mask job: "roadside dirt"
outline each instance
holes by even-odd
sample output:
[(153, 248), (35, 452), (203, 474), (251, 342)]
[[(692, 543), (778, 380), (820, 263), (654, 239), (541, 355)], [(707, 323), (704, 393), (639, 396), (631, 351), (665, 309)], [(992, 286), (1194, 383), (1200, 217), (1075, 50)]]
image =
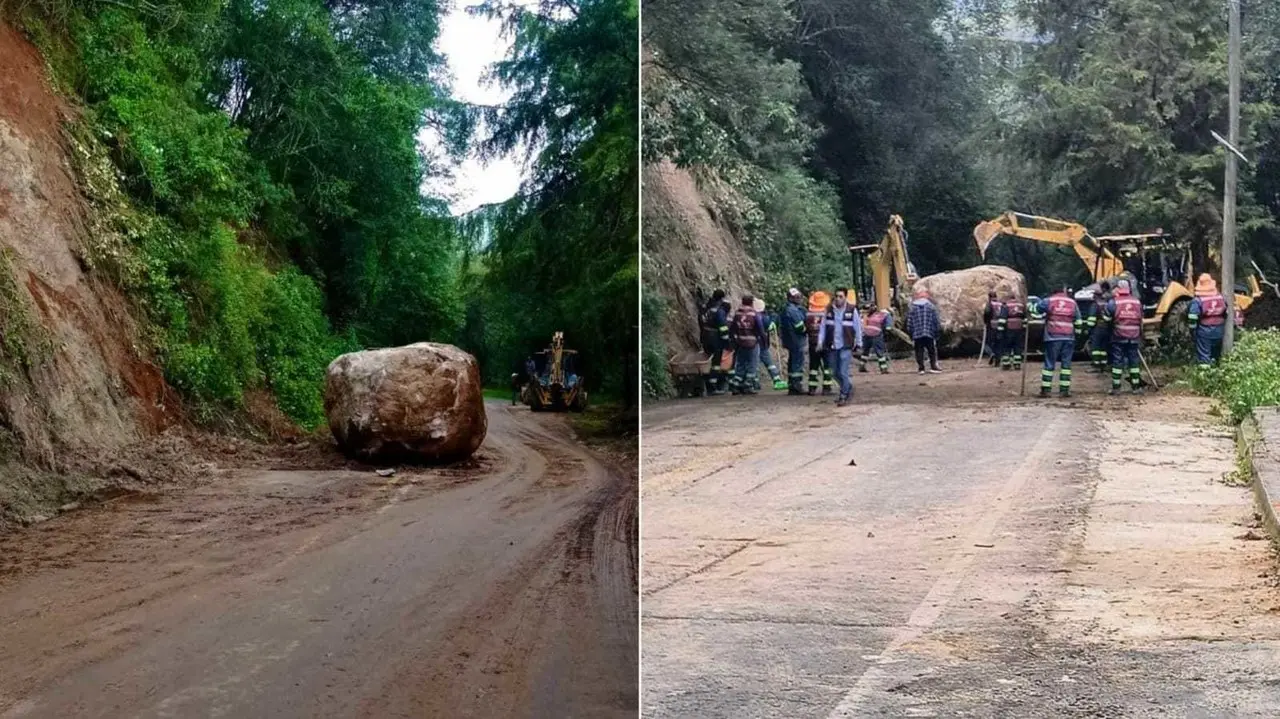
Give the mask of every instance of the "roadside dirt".
[(1073, 400), (1020, 398), (1007, 373), (958, 360), (944, 363), (944, 375), (855, 375), (855, 404), (841, 410), (820, 399), (768, 395), (656, 403), (646, 408), (643, 450), (643, 715), (647, 717), (789, 717), (1014, 716), (1061, 717), (1273, 716), (1280, 693), (1280, 595), (1268, 543), (1247, 538), (1253, 519), (1250, 492), (1220, 482), (1235, 460), (1231, 436), (1204, 399), (1173, 393), (1108, 398), (1105, 379), (1080, 371)]
[(562, 417), (537, 415), (491, 402), (489, 436), (470, 462), (448, 468), (402, 468), (390, 479), (332, 458), (305, 444), (272, 457), (253, 448), (229, 456), (244, 461), (238, 466), (221, 465), (154, 495), (123, 495), (0, 539), (0, 717), (367, 716), (635, 716), (637, 664), (634, 472), (619, 472), (572, 439)]

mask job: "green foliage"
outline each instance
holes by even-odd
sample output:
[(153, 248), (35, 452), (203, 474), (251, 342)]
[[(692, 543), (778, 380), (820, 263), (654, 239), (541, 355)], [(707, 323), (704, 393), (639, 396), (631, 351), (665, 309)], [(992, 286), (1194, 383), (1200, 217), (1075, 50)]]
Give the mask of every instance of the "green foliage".
[(642, 294), (642, 332), (643, 342), (641, 360), (641, 388), (645, 395), (651, 397), (670, 397), (675, 393), (668, 365), (668, 349), (662, 339), (662, 319), (668, 310), (667, 301), (657, 290), (646, 286)]
[(1246, 331), (1239, 333), (1232, 352), (1217, 365), (1207, 370), (1197, 370), (1190, 382), (1196, 390), (1222, 400), (1234, 422), (1239, 422), (1256, 407), (1280, 404), (1280, 329)]
[(462, 325), (459, 230), (440, 202), (420, 195), (425, 178), (444, 171), (425, 160), (416, 138), (427, 123), (439, 129), (453, 152), (463, 148), (471, 122), (437, 86), (440, 59), (432, 49), (440, 8), (432, 2), (282, 0), (217, 2), (178, 0), (132, 5), (39, 0), (19, 12), (56, 72), (56, 85), (84, 103), (83, 117), (71, 127), (77, 172), (95, 210), (82, 261), (119, 284), (146, 314), (149, 338), (169, 380), (203, 416), (240, 405), (247, 389), (269, 388), (283, 411), (306, 428), (321, 422), (324, 368), (336, 354), (363, 346), (452, 339)]
[(479, 11), (500, 19), (514, 43), (509, 57), (495, 66), (494, 78), (513, 91), (508, 105), (485, 112), (486, 152), (496, 154), (527, 148), (532, 152), (532, 176), (511, 201), (479, 210), (462, 225), (477, 256), (469, 264), (469, 285), (480, 290), (482, 309), (468, 312), (464, 337), (488, 336), (483, 355), (488, 379), (507, 378), (524, 356), (549, 344), (553, 331), (564, 330), (566, 345), (581, 352), (583, 372), (590, 387), (632, 397), (635, 389), (638, 282), (637, 224), (638, 150), (636, 7), (630, 0), (590, 0), (583, 2), (547, 2), (535, 7), (493, 3), (481, 5)]

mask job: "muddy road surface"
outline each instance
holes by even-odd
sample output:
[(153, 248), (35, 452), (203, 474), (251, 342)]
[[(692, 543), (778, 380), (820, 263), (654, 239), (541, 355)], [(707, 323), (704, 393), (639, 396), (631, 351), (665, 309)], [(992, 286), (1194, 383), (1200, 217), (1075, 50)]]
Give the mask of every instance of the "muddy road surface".
[(1106, 397), (1102, 378), (1079, 371), (1075, 399), (1020, 399), (1015, 376), (968, 362), (948, 361), (939, 377), (911, 374), (855, 375), (855, 404), (838, 410), (825, 400), (768, 395), (661, 403), (646, 409), (642, 453), (642, 704), (645, 717), (1258, 717), (1274, 717), (1280, 704), (1280, 596), (1270, 550), (1255, 522), (1250, 492), (1222, 482), (1234, 466), (1233, 437), (1205, 400), (1188, 396)]
[(0, 717), (624, 717), (636, 714), (635, 471), (613, 467), (573, 440), (563, 417), (537, 415), (490, 402), (488, 438), (470, 466), (403, 471), (389, 479), (367, 471), (241, 470), (142, 502), (128, 497), (61, 517), (0, 541)]

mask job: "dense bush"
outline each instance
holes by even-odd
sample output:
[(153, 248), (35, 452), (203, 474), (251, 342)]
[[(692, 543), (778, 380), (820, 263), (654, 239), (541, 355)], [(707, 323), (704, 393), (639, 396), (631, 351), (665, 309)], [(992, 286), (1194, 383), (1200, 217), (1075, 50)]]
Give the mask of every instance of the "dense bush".
[(1240, 421), (1255, 407), (1280, 404), (1280, 329), (1243, 331), (1237, 338), (1232, 352), (1217, 365), (1207, 370), (1197, 370), (1192, 379), (1192, 384), (1196, 389), (1219, 399), (1225, 404), (1234, 421)]

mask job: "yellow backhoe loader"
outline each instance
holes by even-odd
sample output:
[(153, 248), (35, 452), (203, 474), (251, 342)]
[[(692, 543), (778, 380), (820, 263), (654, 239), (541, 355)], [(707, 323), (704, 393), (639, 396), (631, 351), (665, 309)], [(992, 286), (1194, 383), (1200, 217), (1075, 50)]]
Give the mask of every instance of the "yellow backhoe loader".
[(902, 216), (894, 214), (890, 216), (888, 225), (880, 242), (875, 244), (849, 246), (855, 290), (859, 299), (873, 296), (877, 309), (890, 310), (894, 314), (895, 325), (891, 330), (894, 335), (910, 346), (912, 342), (910, 335), (904, 331), (907, 311), (917, 273), (910, 261), (907, 246), (907, 234)]
[(583, 386), (583, 379), (577, 372), (577, 351), (564, 348), (563, 333), (558, 331), (553, 334), (551, 346), (535, 355), (535, 372), (526, 385), (522, 399), (534, 411), (584, 411), (587, 405), (587, 394)]
[[(1177, 340), (1187, 333), (1186, 313), (1193, 298), (1194, 275), (1189, 244), (1160, 231), (1142, 234), (1094, 236), (1080, 223), (1007, 211), (998, 217), (978, 224), (973, 232), (979, 253), (984, 259), (991, 242), (1003, 235), (1070, 247), (1085, 265), (1095, 285), (1105, 280), (1113, 286), (1120, 277), (1126, 277), (1144, 306), (1144, 336), (1148, 341)], [(1262, 291), (1255, 276), (1248, 276), (1245, 286), (1236, 286), (1235, 301), (1237, 311), (1244, 313)], [(1092, 287), (1076, 293), (1084, 312), (1092, 301)]]

